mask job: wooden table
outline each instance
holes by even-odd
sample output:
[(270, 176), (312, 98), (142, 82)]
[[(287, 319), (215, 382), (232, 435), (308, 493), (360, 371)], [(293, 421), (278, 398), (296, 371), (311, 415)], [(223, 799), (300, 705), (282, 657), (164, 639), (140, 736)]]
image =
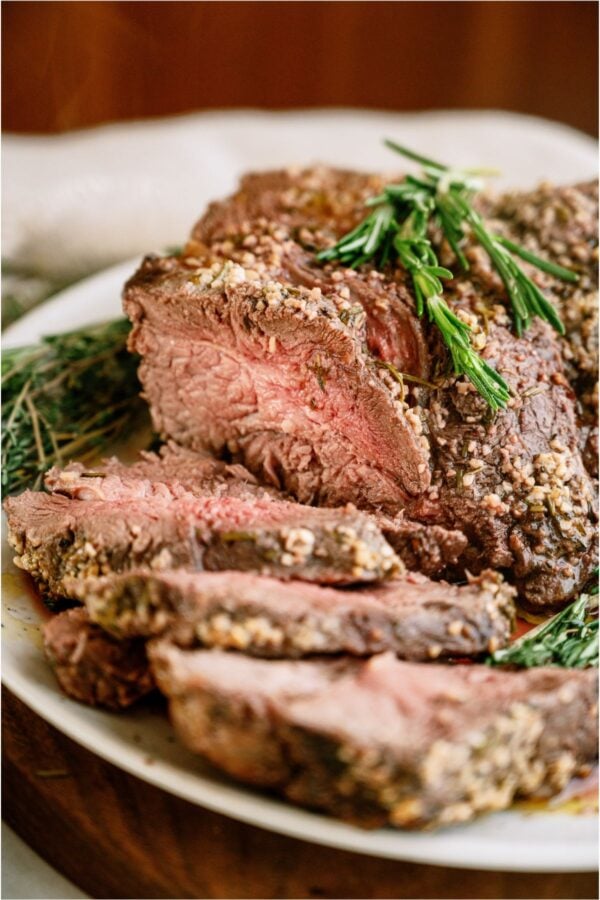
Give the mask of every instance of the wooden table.
[(110, 765), (62, 735), (4, 689), (3, 694), (3, 815), (8, 824), (48, 862), (94, 898), (327, 898), (540, 898), (596, 898), (597, 882), (594, 874), (555, 874), (547, 875), (470, 871), (395, 862), (329, 849), (273, 834), (208, 811), (174, 797)]

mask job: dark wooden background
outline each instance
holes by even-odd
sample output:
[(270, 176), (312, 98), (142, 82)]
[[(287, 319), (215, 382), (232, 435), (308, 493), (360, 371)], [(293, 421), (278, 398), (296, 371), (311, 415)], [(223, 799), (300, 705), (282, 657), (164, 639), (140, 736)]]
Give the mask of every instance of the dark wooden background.
[(240, 107), (292, 108), (320, 105), (360, 106), (396, 110), (439, 108), (505, 108), (549, 117), (597, 134), (597, 4), (593, 2), (195, 2), (3, 2), (3, 128), (14, 132), (56, 132), (114, 120), (185, 112), (198, 109)]

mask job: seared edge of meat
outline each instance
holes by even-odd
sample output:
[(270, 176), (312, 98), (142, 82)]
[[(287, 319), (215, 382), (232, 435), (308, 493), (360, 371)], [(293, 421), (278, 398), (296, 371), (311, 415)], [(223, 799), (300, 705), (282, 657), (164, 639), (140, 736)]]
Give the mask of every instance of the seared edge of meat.
[(67, 695), (85, 704), (116, 709), (126, 708), (154, 689), (154, 682), (148, 666), (144, 640), (117, 640), (90, 621), (87, 611), (81, 606), (61, 612), (49, 620), (43, 627), (44, 650), (60, 685)]
[(171, 719), (183, 743), (237, 779), (274, 789), (293, 801), (363, 825), (425, 828), (465, 821), (479, 813), (507, 808), (516, 796), (555, 793), (597, 757), (597, 672), (542, 668), (513, 673), (472, 666), (444, 666), (403, 663), (386, 653), (364, 662), (346, 660), (264, 661), (217, 651), (186, 651), (160, 640), (149, 645), (149, 658), (160, 689), (169, 697)]
[(241, 650), (252, 655), (271, 657), (297, 657), (317, 653), (347, 653), (364, 656), (390, 649), (404, 659), (425, 660), (441, 657), (477, 655), (507, 645), (514, 621), (513, 590), (495, 573), (486, 571), (463, 586), (432, 582), (417, 574), (376, 587), (342, 590), (294, 581), (283, 583), (274, 579), (245, 573), (187, 573), (183, 572), (137, 573), (85, 580), (69, 587), (71, 592), (85, 603), (92, 620), (117, 637), (156, 636), (168, 630), (169, 639), (181, 646), (201, 645)]
[(118, 501), (77, 501), (62, 496), (29, 491), (5, 501), (11, 546), (17, 551), (16, 564), (29, 572), (49, 595), (68, 596), (65, 579), (105, 574), (146, 566), (152, 569), (179, 568), (216, 570), (237, 569), (325, 583), (349, 583), (391, 578), (404, 568), (372, 519), (352, 509), (323, 509), (303, 507), (298, 504), (246, 497), (215, 497)]

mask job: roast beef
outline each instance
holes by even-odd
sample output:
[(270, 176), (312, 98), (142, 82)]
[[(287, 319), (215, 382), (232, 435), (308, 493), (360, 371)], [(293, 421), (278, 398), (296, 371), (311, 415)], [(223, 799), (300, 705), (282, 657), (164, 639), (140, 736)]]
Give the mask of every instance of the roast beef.
[(116, 640), (90, 621), (86, 610), (80, 606), (62, 612), (50, 619), (43, 628), (44, 646), (47, 657), (63, 690), (74, 699), (93, 706), (97, 705), (115, 709), (126, 708), (153, 689), (154, 683), (148, 667), (144, 642), (140, 640)]
[(400, 580), (369, 588), (342, 590), (294, 581), (284, 583), (272, 578), (239, 572), (213, 573), (174, 572), (130, 573), (85, 580), (71, 589), (86, 605), (92, 620), (117, 637), (156, 636), (168, 629), (170, 639), (182, 646), (202, 645), (236, 649), (258, 656), (295, 657), (317, 653), (344, 653), (367, 655), (390, 649), (404, 659), (419, 660), (477, 655), (507, 644), (514, 618), (513, 592), (495, 573), (487, 572), (463, 586), (428, 581), (425, 577), (413, 573)]
[(266, 661), (218, 651), (183, 650), (162, 640), (148, 646), (151, 665), (160, 690), (169, 697), (172, 722), (184, 743), (236, 778), (281, 792), (291, 800), (368, 826), (427, 827), (465, 821), (478, 813), (506, 808), (516, 796), (559, 792), (574, 773), (593, 762), (597, 756), (597, 671), (534, 669), (517, 673), (493, 670), (482, 666), (449, 666), (400, 662), (390, 653), (363, 660)]
[(419, 422), (406, 415), (399, 385), (386, 369), (379, 368), (364, 347), (364, 315), (348, 316), (349, 303), (340, 293), (323, 294), (319, 288), (310, 289), (248, 274), (241, 266), (223, 261), (212, 267), (189, 266), (176, 259), (148, 259), (126, 289), (125, 306), (135, 325), (130, 346), (143, 356), (140, 374), (156, 430), (185, 446), (234, 456), (265, 481), (294, 494), (301, 502), (335, 506), (351, 501), (362, 507), (395, 513), (430, 483), (426, 448), (421, 440)]
[(531, 192), (509, 192), (489, 204), (488, 215), (493, 218), (493, 227), (504, 232), (506, 236), (524, 244), (533, 252), (547, 257), (559, 264), (577, 272), (579, 279), (576, 283), (556, 280), (549, 276), (539, 275), (544, 288), (557, 305), (566, 328), (566, 334), (562, 346), (566, 372), (575, 390), (578, 400), (593, 418), (597, 418), (597, 402), (594, 397), (598, 376), (598, 182), (589, 182), (583, 184), (556, 188), (546, 183)]
[(280, 499), (287, 499), (273, 489), (259, 485), (255, 477), (241, 465), (229, 465), (205, 453), (196, 453), (170, 443), (161, 448), (160, 453), (142, 452), (137, 462), (127, 465), (114, 457), (102, 460), (98, 465), (90, 467), (74, 461), (63, 468), (53, 467), (45, 475), (44, 484), (49, 491), (82, 500), (138, 500), (155, 498), (160, 501), (210, 496), (256, 497), (264, 499), (270, 496)]
[(489, 206), (489, 215), (494, 217), (494, 226), (508, 237), (526, 244), (529, 249), (577, 272), (580, 278), (577, 283), (564, 282), (540, 275), (540, 282), (557, 305), (566, 328), (565, 338), (560, 342), (566, 371), (576, 398), (584, 462), (592, 475), (598, 475), (598, 183), (589, 183), (559, 188), (546, 184), (529, 193), (508, 193)]
[(28, 491), (5, 500), (10, 542), (17, 552), (16, 564), (30, 573), (48, 595), (69, 596), (65, 579), (147, 566), (153, 569), (180, 567), (198, 570), (241, 569), (324, 583), (368, 582), (388, 578), (402, 571), (402, 565), (372, 519), (351, 509), (309, 509), (294, 503), (231, 496), (105, 500), (80, 501), (61, 496)]
[[(595, 544), (591, 509), (593, 489), (581, 456), (574, 398), (563, 364), (564, 342), (540, 320), (520, 339), (511, 330), (504, 290), (478, 247), (466, 248), (471, 271), (450, 286), (450, 302), (472, 326), (475, 346), (508, 382), (512, 392), (508, 408), (493, 415), (467, 379), (450, 377), (446, 350), (425, 320), (417, 320), (409, 290), (400, 271), (375, 272), (368, 264), (353, 272), (333, 263), (319, 265), (314, 251), (327, 246), (364, 214), (364, 200), (380, 182), (372, 177), (321, 169), (248, 176), (234, 198), (212, 207), (197, 226), (182, 258), (148, 259), (125, 289), (124, 305), (134, 324), (131, 347), (144, 357), (140, 373), (158, 431), (190, 447), (209, 450), (242, 463), (264, 482), (283, 488), (306, 502), (331, 505), (348, 501), (393, 515), (403, 509), (409, 519), (464, 533), (469, 540), (461, 559), (462, 570), (481, 571), (486, 565), (512, 572), (524, 602), (538, 609), (560, 604), (575, 596), (594, 566)], [(545, 286), (546, 276), (534, 275)]]
[[(229, 465), (205, 454), (199, 454), (171, 444), (164, 447), (160, 454), (142, 453), (139, 461), (127, 466), (115, 458), (105, 460), (91, 469), (79, 463), (72, 463), (61, 469), (55, 466), (45, 476), (45, 486), (50, 491), (80, 500), (108, 500), (123, 501), (155, 498), (160, 501), (211, 496), (230, 496), (248, 499), (254, 496), (265, 500), (270, 497), (277, 501), (287, 501), (290, 497), (273, 488), (260, 486), (254, 477), (241, 465)], [(461, 531), (436, 525), (428, 526), (408, 519), (402, 514), (392, 518), (377, 512), (373, 520), (408, 569), (439, 578), (446, 570), (455, 568), (467, 545), (467, 539)]]

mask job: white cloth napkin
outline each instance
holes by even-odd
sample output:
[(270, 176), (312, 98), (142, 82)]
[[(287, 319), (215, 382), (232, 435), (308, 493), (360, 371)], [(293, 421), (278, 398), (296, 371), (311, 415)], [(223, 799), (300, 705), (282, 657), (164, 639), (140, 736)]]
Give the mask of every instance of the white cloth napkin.
[(594, 140), (563, 125), (515, 114), (500, 112), (434, 112), (404, 114), (343, 110), (314, 110), (286, 113), (247, 111), (204, 113), (168, 119), (119, 124), (49, 137), (7, 135), (3, 140), (3, 256), (18, 267), (57, 280), (75, 278), (125, 258), (182, 242), (208, 202), (231, 191), (242, 171), (317, 162), (349, 167), (388, 171), (402, 170), (406, 163), (381, 145), (385, 135), (452, 165), (498, 167), (503, 173), (497, 180), (498, 186), (528, 187), (543, 179), (568, 183), (595, 175), (598, 151)]

